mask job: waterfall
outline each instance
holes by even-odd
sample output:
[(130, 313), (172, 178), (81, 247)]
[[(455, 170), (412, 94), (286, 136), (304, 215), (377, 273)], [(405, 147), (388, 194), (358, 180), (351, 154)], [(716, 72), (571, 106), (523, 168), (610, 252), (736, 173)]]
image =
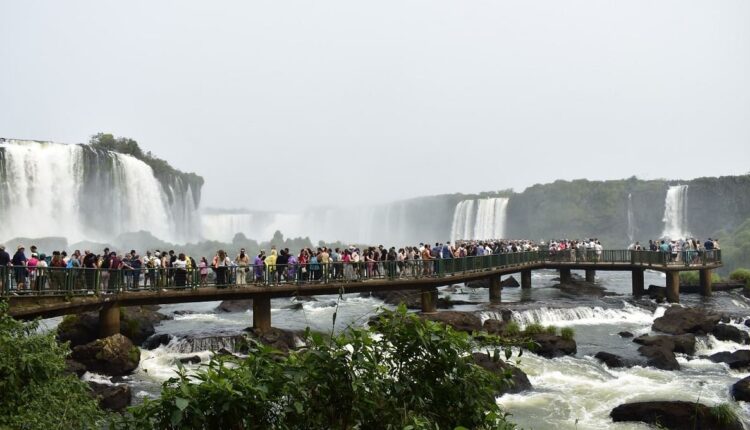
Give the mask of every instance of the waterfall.
[(177, 179), (160, 181), (155, 176), (151, 167), (132, 156), (96, 149), (83, 145), (72, 145), (33, 141), (7, 140), (0, 145), (0, 211), (3, 221), (0, 225), (0, 242), (19, 237), (64, 237), (71, 241), (86, 240), (108, 242), (123, 233), (147, 231), (164, 241), (181, 242), (197, 235), (193, 228), (196, 206), (193, 188)]
[(687, 229), (687, 199), (688, 185), (678, 185), (676, 186), (670, 186), (667, 192), (665, 202), (665, 210), (663, 219), (664, 225), (664, 229), (662, 236), (673, 239), (684, 238), (690, 235)]
[(632, 198), (632, 194), (630, 193), (628, 194), (627, 211), (627, 232), (629, 243), (634, 243), (635, 239), (636, 232), (634, 216)]
[(451, 231), (451, 240), (455, 241), (463, 239), (480, 239), (503, 238), (506, 234), (505, 230), (508, 198), (484, 198), (475, 200), (464, 200), (458, 203), (455, 207)]

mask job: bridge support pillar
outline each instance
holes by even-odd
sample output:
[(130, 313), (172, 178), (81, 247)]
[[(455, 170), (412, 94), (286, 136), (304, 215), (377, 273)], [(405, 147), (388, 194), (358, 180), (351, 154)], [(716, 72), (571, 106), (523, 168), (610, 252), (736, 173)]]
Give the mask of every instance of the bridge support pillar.
[(489, 283), (489, 294), (491, 303), (501, 303), (501, 293), (502, 289), (501, 284), (501, 276), (490, 278)]
[(706, 296), (712, 296), (712, 290), (711, 269), (704, 269), (700, 271), (700, 277), (701, 295)]
[(438, 292), (436, 288), (429, 289), (423, 289), (421, 293), (422, 313), (436, 313), (437, 311)]
[(105, 338), (120, 333), (120, 307), (118, 303), (112, 303), (104, 306), (99, 312), (99, 338)]
[(560, 281), (561, 285), (562, 284), (570, 283), (572, 279), (571, 273), (571, 269), (561, 268), (563, 269), (559, 269)]
[(262, 331), (270, 330), (271, 326), (271, 306), (269, 297), (259, 297), (253, 299), (253, 328)]
[(522, 271), (521, 272), (521, 288), (524, 289), (530, 289), (532, 284), (531, 279), (532, 270), (524, 270)]
[(668, 302), (673, 303), (679, 303), (679, 288), (680, 286), (679, 271), (667, 271), (666, 274), (667, 283), (666, 288), (666, 297)]
[(585, 271), (585, 281), (590, 283), (594, 283), (595, 281), (595, 277), (596, 271), (592, 269), (588, 269), (586, 270)]
[(642, 297), (645, 293), (644, 269), (632, 269), (632, 295), (638, 297)]

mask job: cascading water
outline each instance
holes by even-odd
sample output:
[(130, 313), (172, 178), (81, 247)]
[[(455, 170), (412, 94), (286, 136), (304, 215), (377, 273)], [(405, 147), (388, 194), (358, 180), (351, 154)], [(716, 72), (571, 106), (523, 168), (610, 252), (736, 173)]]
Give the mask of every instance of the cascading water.
[(627, 233), (630, 244), (635, 241), (636, 231), (634, 215), (632, 199), (632, 194), (628, 193), (627, 212)]
[(451, 232), (451, 240), (501, 238), (505, 237), (505, 230), (508, 198), (485, 198), (476, 200), (465, 200), (458, 203), (455, 208), (454, 213)]
[(665, 202), (665, 210), (663, 219), (664, 225), (662, 236), (674, 239), (687, 237), (690, 234), (687, 229), (687, 205), (688, 199), (687, 195), (688, 189), (688, 185), (678, 185), (676, 186), (670, 186), (667, 192)]
[(150, 166), (131, 156), (92, 148), (85, 145), (72, 145), (33, 141), (7, 140), (0, 145), (0, 211), (3, 221), (0, 225), (0, 240), (4, 241), (19, 237), (37, 238), (61, 235), (71, 241), (85, 240), (110, 241), (122, 233), (147, 231), (164, 241), (183, 242), (197, 235), (194, 226), (196, 204), (195, 190), (178, 178), (167, 182), (158, 180)]

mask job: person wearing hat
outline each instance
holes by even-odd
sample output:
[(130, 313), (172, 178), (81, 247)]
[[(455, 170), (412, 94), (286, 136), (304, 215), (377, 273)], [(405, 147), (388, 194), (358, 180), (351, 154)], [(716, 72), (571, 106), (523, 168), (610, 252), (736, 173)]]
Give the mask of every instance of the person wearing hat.
[(27, 271), (27, 259), (24, 253), (25, 249), (23, 245), (19, 245), (16, 252), (11, 260), (11, 264), (14, 268), (14, 272), (16, 281), (16, 286), (17, 290), (24, 289), (26, 285)]

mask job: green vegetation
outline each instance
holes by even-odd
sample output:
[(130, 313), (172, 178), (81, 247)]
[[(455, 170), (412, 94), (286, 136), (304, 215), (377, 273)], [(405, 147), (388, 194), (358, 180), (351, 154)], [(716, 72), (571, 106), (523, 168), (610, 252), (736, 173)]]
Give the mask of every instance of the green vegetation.
[[(700, 275), (699, 271), (687, 271), (680, 273), (680, 283), (683, 284), (696, 285), (700, 283)], [(712, 283), (716, 283), (723, 281), (720, 275), (713, 270), (711, 273), (711, 279)]]
[(546, 334), (555, 335), (557, 334), (557, 327), (552, 325), (550, 325), (545, 328), (545, 332)]
[(219, 358), (193, 374), (181, 369), (178, 377), (164, 383), (161, 397), (130, 409), (132, 414), (122, 419), (118, 427), (141, 429), (314, 429), (318, 428), (405, 429), (451, 429), (459, 427), (478, 429), (514, 429), (495, 402), (495, 389), (507, 381), (473, 364), (471, 353), (476, 346), (468, 334), (457, 332), (444, 325), (420, 319), (402, 306), (397, 311), (387, 312), (369, 329), (354, 329), (327, 340), (317, 334), (307, 332), (308, 349), (283, 355), (259, 344), (253, 344), (247, 359)]
[(719, 423), (723, 425), (727, 425), (734, 422), (738, 422), (739, 420), (738, 416), (733, 407), (728, 403), (721, 403), (714, 406), (709, 409), (710, 413), (716, 418)]
[(575, 336), (575, 330), (569, 327), (566, 327), (561, 329), (561, 337), (566, 340), (573, 340)]
[(732, 280), (745, 282), (746, 287), (750, 289), (750, 269), (740, 268), (730, 273), (729, 278)]
[(540, 324), (536, 323), (532, 323), (532, 324), (527, 325), (523, 333), (528, 336), (532, 335), (545, 333), (545, 327)]
[(40, 334), (38, 330), (38, 322), (25, 323), (15, 320), (7, 314), (7, 303), (0, 300), (0, 429), (15, 429), (34, 430), (99, 428), (103, 415), (96, 402), (90, 395), (88, 385), (65, 371), (65, 357), (69, 352), (68, 345), (58, 345), (54, 333)]
[(718, 236), (720, 239), (722, 258), (725, 267), (730, 268), (750, 267), (750, 217), (732, 232), (721, 232)]
[(521, 334), (521, 332), (519, 324), (514, 321), (509, 321), (503, 328), (503, 334), (508, 337), (516, 337)]

